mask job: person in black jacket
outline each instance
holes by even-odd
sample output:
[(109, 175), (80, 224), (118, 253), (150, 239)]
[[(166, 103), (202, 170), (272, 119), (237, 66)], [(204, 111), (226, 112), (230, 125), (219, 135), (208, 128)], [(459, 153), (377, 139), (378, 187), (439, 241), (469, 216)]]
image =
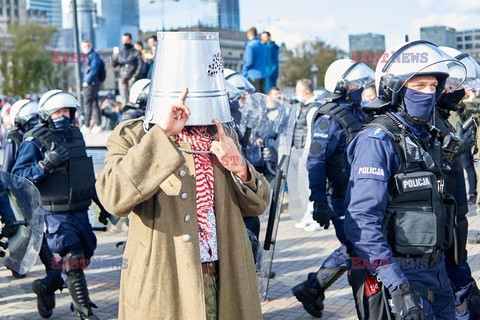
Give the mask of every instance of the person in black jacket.
[(121, 66), (120, 67), (119, 91), (122, 98), (122, 104), (125, 105), (128, 101), (129, 92), (132, 85), (139, 77), (142, 70), (141, 69), (143, 61), (140, 52), (135, 49), (132, 44), (132, 37), (130, 33), (126, 33), (122, 36), (122, 40), (123, 46), (122, 51), (118, 54), (113, 54), (113, 67)]

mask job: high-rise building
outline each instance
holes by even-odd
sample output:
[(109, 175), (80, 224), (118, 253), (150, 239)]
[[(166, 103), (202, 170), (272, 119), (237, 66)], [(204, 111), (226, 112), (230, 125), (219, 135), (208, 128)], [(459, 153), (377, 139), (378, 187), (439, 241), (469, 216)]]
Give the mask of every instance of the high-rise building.
[(54, 26), (59, 32), (62, 28), (62, 13), (61, 0), (24, 0), (25, 2), (26, 11), (28, 16), (33, 16), (45, 14), (48, 25)]
[(431, 42), (439, 46), (446, 46), (456, 48), (456, 29), (444, 26), (431, 26), (429, 27), (420, 27), (420, 36), (421, 40), (426, 40)]
[(97, 0), (98, 10), (98, 17), (97, 21), (98, 25), (95, 31), (96, 43), (96, 48), (101, 49), (112, 48), (112, 47), (121, 45), (121, 36), (125, 33), (131, 33), (134, 41), (138, 40), (139, 28), (139, 11), (138, 0)]
[(385, 52), (385, 36), (381, 34), (371, 33), (366, 33), (364, 34), (349, 35), (349, 44), (350, 52), (365, 52), (369, 51), (376, 52)]
[(468, 30), (458, 31), (456, 34), (456, 46), (453, 47), (463, 52), (470, 54), (476, 61), (480, 63), (480, 29), (472, 29)]
[(205, 27), (218, 28), (228, 30), (240, 30), (239, 5), (239, 0), (201, 0), (201, 4), (200, 25)]
[(26, 19), (26, 15), (25, 0), (0, 0), (0, 36), (5, 35), (7, 31), (9, 23), (16, 20), (20, 21), (22, 24)]

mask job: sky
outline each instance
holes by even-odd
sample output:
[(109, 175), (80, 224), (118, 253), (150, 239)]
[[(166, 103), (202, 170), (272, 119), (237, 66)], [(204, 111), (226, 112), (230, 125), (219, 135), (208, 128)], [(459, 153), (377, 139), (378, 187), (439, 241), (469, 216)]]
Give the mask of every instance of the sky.
[[(365, 0), (361, 1), (345, 0), (340, 1), (324, 0), (240, 0), (240, 24), (241, 30), (246, 30), (252, 26), (256, 26), (259, 31), (268, 30), (272, 35), (272, 39), (279, 43), (284, 42), (290, 50), (305, 40), (321, 40), (332, 46), (348, 51), (348, 35), (371, 32), (385, 35), (387, 48), (404, 40), (407, 33), (410, 40), (420, 39), (420, 27), (424, 26), (443, 25), (454, 28), (459, 31), (469, 29), (480, 29), (480, 0), (406, 0), (401, 1), (389, 0)], [(146, 31), (161, 30), (163, 19), (166, 29), (196, 24), (199, 17), (201, 0), (180, 0), (176, 2), (169, 0), (164, 0), (164, 12), (162, 20), (162, 0), (139, 0), (140, 29)]]

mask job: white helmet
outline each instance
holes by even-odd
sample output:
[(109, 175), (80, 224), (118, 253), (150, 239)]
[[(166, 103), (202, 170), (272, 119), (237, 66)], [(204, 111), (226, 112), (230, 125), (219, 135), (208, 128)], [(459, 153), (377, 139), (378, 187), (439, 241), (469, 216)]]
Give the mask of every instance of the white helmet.
[(80, 107), (78, 100), (71, 94), (67, 92), (61, 90), (55, 89), (56, 90), (51, 90), (43, 94), (39, 102), (39, 115), (42, 121), (47, 121), (52, 113), (61, 109), (66, 108), (70, 109), (70, 121), (73, 122), (75, 117), (75, 113), (76, 109)]
[(480, 85), (480, 66), (469, 54), (465, 53), (453, 48), (444, 46), (438, 47), (445, 53), (451, 56), (459, 61), (464, 64), (467, 70), (467, 74), (465, 80), (461, 85), (464, 89), (473, 91), (479, 89)]
[(38, 113), (38, 104), (37, 102), (25, 99), (22, 99), (15, 102), (12, 106), (10, 112), (10, 118), (12, 122), (15, 126), (22, 127), (30, 120), (35, 117)]
[(247, 79), (241, 74), (231, 69), (224, 68), (224, 76), (226, 81), (243, 92), (244, 93), (254, 93), (255, 91), (255, 87), (251, 84), (249, 80)]
[[(420, 75), (433, 75), (438, 78), (439, 84), (437, 87), (437, 98), (439, 97), (444, 88), (450, 91), (456, 90), (464, 80), (466, 74), (466, 70), (462, 63), (444, 53), (434, 44), (430, 42), (421, 40), (411, 42), (398, 44), (388, 49), (381, 57), (376, 67), (375, 78), (375, 83), (378, 97), (385, 102), (391, 102), (391, 106), (396, 106), (399, 102), (399, 96), (398, 94), (406, 82), (413, 77)], [(452, 77), (448, 78), (450, 73), (452, 73)]]
[(331, 95), (325, 98), (337, 98), (346, 94), (349, 90), (349, 85), (353, 85), (357, 87), (364, 87), (370, 84), (374, 81), (374, 71), (365, 64), (349, 59), (340, 59), (333, 62), (328, 68), (325, 74), (324, 85), (325, 88)]
[(130, 90), (129, 98), (129, 102), (134, 106), (140, 107), (144, 106), (145, 108), (148, 97), (150, 86), (151, 80), (149, 79), (140, 79), (135, 82), (132, 86)]

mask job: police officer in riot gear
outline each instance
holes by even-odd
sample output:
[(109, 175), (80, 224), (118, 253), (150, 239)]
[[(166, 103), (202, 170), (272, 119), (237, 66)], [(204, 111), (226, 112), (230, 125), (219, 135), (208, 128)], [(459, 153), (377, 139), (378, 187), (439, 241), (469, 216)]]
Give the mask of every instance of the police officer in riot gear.
[[(447, 57), (432, 43), (425, 41), (415, 41), (390, 48), (381, 58), (376, 69), (376, 83), (378, 99), (365, 107), (373, 110), (379, 115), (354, 138), (347, 148), (347, 162), (350, 169), (350, 177), (346, 193), (347, 213), (345, 220), (345, 230), (348, 240), (354, 246), (355, 266), (352, 259), (351, 279), (359, 319), (378, 318), (387, 319), (387, 313), (395, 313), (397, 319), (424, 319), (434, 316), (438, 319), (453, 319), (455, 315), (454, 299), (445, 268), (443, 251), (451, 245), (455, 205), (451, 196), (444, 194), (443, 187), (441, 145), (435, 141), (427, 127), (435, 104), (443, 90), (455, 90), (456, 79), (450, 76), (449, 65), (455, 65), (462, 71), (461, 82), (465, 76), (465, 67), (457, 61)], [(373, 285), (365, 288), (367, 273), (373, 275)]]
[[(2, 170), (10, 174), (17, 158), (19, 147), (23, 139), (24, 133), (34, 127), (38, 122), (37, 116), (38, 112), (38, 103), (30, 100), (22, 99), (15, 102), (10, 109), (10, 116), (13, 126), (8, 129), (7, 137), (4, 152)], [(17, 278), (23, 278), (26, 276), (18, 273), (12, 269), (12, 275)], [(45, 259), (47, 260), (41, 259), (48, 270), (51, 264), (51, 260)], [(42, 244), (42, 251), (45, 255), (49, 250), (46, 244)]]
[(135, 82), (132, 86), (130, 90), (129, 97), (129, 102), (123, 107), (121, 121), (133, 119), (141, 117), (145, 115), (145, 110), (147, 103), (148, 96), (150, 85), (151, 79), (140, 79)]
[[(90, 301), (83, 268), (86, 267), (96, 248), (96, 238), (89, 223), (87, 211), (92, 199), (95, 198), (95, 179), (91, 157), (87, 157), (83, 136), (79, 129), (74, 126), (75, 112), (79, 105), (78, 101), (71, 94), (58, 90), (51, 90), (43, 95), (39, 103), (39, 116), (43, 124), (34, 128), (25, 134), (23, 142), (20, 147), (18, 158), (12, 171), (15, 174), (26, 178), (32, 181), (40, 191), (45, 212), (46, 232), (47, 243), (51, 250), (62, 257), (63, 267), (67, 276), (67, 285), (73, 299), (73, 307), (79, 319), (99, 319), (92, 313), (92, 307), (97, 307)], [(55, 306), (54, 291), (63, 287), (63, 283), (56, 282), (48, 278), (34, 281), (32, 287), (38, 298), (38, 308), (41, 316), (47, 318), (51, 315), (52, 310)]]
[(472, 275), (467, 259), (466, 243), (468, 232), (468, 222), (466, 216), (468, 212), (467, 194), (465, 186), (465, 180), (461, 158), (462, 153), (471, 149), (475, 141), (475, 137), (471, 130), (464, 132), (462, 125), (458, 123), (455, 129), (448, 121), (451, 111), (457, 110), (459, 101), (465, 96), (465, 90), (476, 91), (480, 86), (480, 65), (469, 55), (448, 47), (440, 47), (441, 50), (463, 63), (467, 69), (467, 76), (460, 89), (453, 92), (444, 92), (437, 103), (434, 125), (441, 130), (444, 160), (449, 166), (444, 172), (446, 193), (451, 194), (455, 199), (457, 206), (454, 232), (455, 236), (453, 246), (445, 252), (445, 262), (448, 276), (455, 294), (456, 314), (456, 320), (472, 320), (480, 318), (480, 292)]
[(37, 113), (38, 115), (38, 103), (30, 100), (23, 99), (15, 102), (12, 106), (10, 112), (10, 117), (13, 125), (9, 130), (7, 136), (7, 142), (5, 148), (2, 169), (10, 174), (18, 154), (19, 147), (23, 139), (24, 133), (28, 131), (38, 124)]
[(362, 127), (366, 117), (360, 109), (361, 97), (364, 86), (372, 83), (374, 79), (374, 71), (362, 63), (354, 63), (349, 59), (341, 59), (332, 63), (327, 70), (325, 76), (325, 88), (328, 92), (322, 97), (331, 101), (319, 107), (313, 117), (313, 121), (310, 150), (307, 161), (307, 166), (309, 177), (309, 185), (311, 193), (310, 200), (314, 202), (313, 219), (326, 229), (332, 220), (338, 239), (343, 244), (326, 259), (317, 273), (310, 273), (306, 281), (299, 284), (292, 289), (293, 293), (302, 304), (308, 313), (316, 317), (321, 317), (323, 308), (324, 292), (329, 286), (343, 274), (347, 266), (347, 241), (344, 230), (345, 205), (344, 201), (348, 178), (344, 165), (344, 155), (346, 146)]

